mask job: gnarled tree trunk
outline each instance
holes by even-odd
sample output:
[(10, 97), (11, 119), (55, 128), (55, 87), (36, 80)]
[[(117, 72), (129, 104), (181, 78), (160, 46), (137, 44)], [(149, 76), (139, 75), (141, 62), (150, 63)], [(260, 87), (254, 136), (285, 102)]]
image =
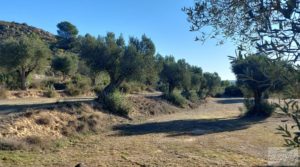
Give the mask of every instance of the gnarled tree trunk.
[(260, 91), (256, 90), (254, 93), (254, 106), (253, 110), (251, 114), (254, 115), (260, 115), (260, 112), (264, 112), (262, 110), (263, 97), (263, 93)]
[(20, 86), (20, 87), (22, 90), (26, 90), (26, 83), (28, 74), (27, 74), (25, 70), (21, 70), (19, 71), (20, 79), (20, 83), (21, 81)]

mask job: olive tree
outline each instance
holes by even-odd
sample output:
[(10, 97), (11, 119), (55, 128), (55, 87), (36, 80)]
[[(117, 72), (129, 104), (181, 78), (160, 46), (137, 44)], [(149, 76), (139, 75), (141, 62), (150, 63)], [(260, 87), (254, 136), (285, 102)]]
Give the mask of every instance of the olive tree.
[(63, 80), (67, 79), (66, 78), (66, 76), (72, 76), (77, 72), (79, 60), (78, 59), (78, 55), (69, 52), (65, 52), (58, 55), (53, 58), (52, 63), (51, 65), (54, 71), (57, 71), (62, 73), (63, 75)]
[(33, 35), (34, 36), (23, 36), (16, 38), (10, 38), (0, 42), (0, 66), (8, 71), (13, 71), (17, 72), (20, 80), (20, 88), (25, 91), (26, 88), (26, 82), (28, 77), (31, 73), (35, 71), (39, 71), (45, 69), (49, 65), (51, 52), (46, 44), (38, 37)]
[(185, 88), (190, 86), (191, 82), (191, 74), (189, 70), (189, 65), (183, 59), (179, 60), (176, 62), (174, 58), (175, 57), (170, 56), (166, 56), (163, 63), (163, 68), (160, 74), (160, 77), (162, 81), (168, 85), (168, 94), (172, 93), (175, 88)]
[(288, 71), (285, 70), (288, 65), (285, 61), (275, 61), (270, 59), (264, 55), (250, 55), (248, 56), (240, 55), (237, 57), (231, 57), (232, 70), (235, 74), (237, 78), (237, 85), (245, 87), (253, 93), (254, 99), (254, 106), (248, 114), (253, 115), (267, 116), (271, 113), (267, 113), (263, 105), (267, 103), (264, 99), (264, 94), (267, 92), (282, 90), (286, 84), (285, 75), (288, 75)]
[(150, 68), (153, 68), (151, 62), (154, 58), (155, 48), (153, 43), (149, 37), (143, 36), (141, 40), (131, 37), (127, 46), (122, 36), (116, 38), (114, 33), (107, 33), (106, 37), (100, 37), (96, 38), (88, 34), (81, 39), (81, 51), (80, 55), (82, 59), (86, 61), (89, 66), (95, 71), (105, 71), (109, 74), (110, 78), (110, 83), (104, 88), (103, 93), (105, 96), (109, 94), (119, 87), (123, 81), (128, 80), (139, 80), (143, 75), (143, 77), (147, 76)]
[(195, 0), (193, 7), (186, 7), (182, 10), (188, 15), (188, 20), (191, 24), (191, 31), (197, 31), (201, 34), (195, 39), (203, 41), (210, 38), (218, 39), (220, 43), (223, 43), (223, 37), (231, 39), (240, 44), (249, 44), (247, 46), (256, 48), (258, 53), (270, 56), (268, 57), (284, 58), (295, 61), (299, 60), (300, 50), (300, 45), (299, 41), (300, 33), (300, 11), (299, 9), (300, 1), (296, 0), (217, 0)]

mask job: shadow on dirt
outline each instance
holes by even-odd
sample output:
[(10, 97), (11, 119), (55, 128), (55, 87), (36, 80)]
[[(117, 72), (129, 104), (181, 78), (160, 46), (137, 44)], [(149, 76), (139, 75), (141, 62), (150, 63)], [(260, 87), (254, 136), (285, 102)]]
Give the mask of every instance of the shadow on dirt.
[(243, 103), (244, 101), (244, 99), (242, 98), (229, 98), (227, 99), (217, 99), (216, 102), (220, 104), (232, 104)]
[(182, 120), (178, 120), (163, 122), (155, 122), (140, 124), (134, 124), (120, 125), (113, 127), (113, 130), (120, 132), (116, 135), (122, 136), (138, 135), (152, 134), (161, 133), (166, 133), (170, 136), (177, 136), (186, 135), (197, 136), (215, 133), (233, 131), (245, 129), (256, 123), (260, 123), (265, 119), (261, 118), (253, 118), (249, 119), (243, 118), (233, 118), (229, 119), (200, 119)]
[(85, 100), (69, 101), (63, 101), (61, 102), (59, 101), (51, 103), (39, 104), (10, 104), (0, 105), (0, 114), (8, 114), (14, 112), (22, 111), (25, 109), (52, 109), (52, 108), (61, 106), (70, 105), (81, 103), (89, 103), (94, 101), (94, 99), (87, 100), (83, 99)]

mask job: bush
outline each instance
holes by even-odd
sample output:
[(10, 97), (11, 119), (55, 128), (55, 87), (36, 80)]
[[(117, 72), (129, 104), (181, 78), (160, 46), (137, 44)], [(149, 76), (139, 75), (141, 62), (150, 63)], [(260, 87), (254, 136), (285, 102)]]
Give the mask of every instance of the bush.
[(170, 94), (166, 94), (165, 93), (164, 98), (169, 101), (175, 105), (182, 107), (184, 107), (186, 104), (187, 103), (185, 98), (179, 93), (181, 92), (175, 91), (171, 92)]
[(58, 95), (56, 91), (52, 89), (49, 89), (45, 91), (44, 94), (45, 97), (52, 98), (59, 96)]
[(121, 92), (128, 93), (135, 93), (140, 92), (146, 90), (147, 86), (145, 84), (137, 82), (127, 82), (123, 83), (121, 86), (120, 84), (120, 88), (119, 88)]
[(118, 91), (116, 91), (110, 94), (106, 97), (102, 97), (102, 99), (104, 107), (112, 112), (125, 116), (129, 116), (128, 115), (132, 109), (131, 104), (127, 101), (125, 96), (124, 96)]
[(241, 89), (234, 85), (228, 87), (227, 88), (226, 86), (225, 91), (223, 95), (227, 97), (243, 97), (243, 91), (242, 93)]
[(35, 81), (31, 81), (29, 85), (29, 89), (41, 89), (41, 83), (43, 83), (39, 80), (33, 80)]
[(80, 75), (76, 75), (76, 76), (72, 78), (71, 83), (70, 81), (67, 85), (67, 93), (72, 96), (75, 96), (86, 93), (87, 92), (91, 91), (91, 82), (90, 78)]
[(157, 89), (165, 94), (167, 94), (169, 90), (168, 87), (169, 89), (168, 84), (162, 83), (162, 82), (157, 85)]
[(1, 88), (0, 86), (0, 99), (6, 99), (8, 95), (8, 91), (4, 88)]
[(81, 94), (83, 92), (74, 84), (68, 84), (67, 87), (67, 91), (68, 95), (73, 96), (77, 96)]
[(253, 99), (245, 99), (244, 101), (244, 105), (246, 109), (246, 113), (244, 115), (245, 117), (258, 116), (268, 117), (269, 116), (275, 111), (276, 107), (274, 104), (270, 104), (266, 101), (262, 102), (260, 105), (261, 111), (258, 113), (256, 112), (254, 106), (255, 108), (255, 104)]
[(206, 99), (206, 98), (208, 95), (208, 89), (202, 89), (198, 91), (197, 94), (200, 99)]
[(183, 97), (184, 97), (194, 103), (198, 102), (200, 99), (198, 96), (197, 92), (194, 90), (186, 90), (181, 93)]
[(39, 118), (35, 120), (36, 124), (41, 125), (49, 125), (50, 123), (50, 119), (48, 117), (44, 116), (40, 117)]
[(43, 80), (40, 84), (40, 88), (46, 90), (50, 88), (54, 88), (54, 84), (60, 82), (56, 79), (50, 79), (46, 80)]
[(15, 90), (19, 88), (20, 82), (19, 76), (17, 72), (10, 72), (8, 73), (0, 73), (0, 83), (1, 85), (5, 85), (7, 89)]

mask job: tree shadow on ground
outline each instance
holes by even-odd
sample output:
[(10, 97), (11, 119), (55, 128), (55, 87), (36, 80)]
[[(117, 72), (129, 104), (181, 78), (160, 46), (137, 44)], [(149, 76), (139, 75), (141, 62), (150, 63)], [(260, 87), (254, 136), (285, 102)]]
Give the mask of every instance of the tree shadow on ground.
[(1, 115), (8, 114), (12, 113), (21, 112), (27, 109), (52, 109), (58, 107), (66, 106), (71, 105), (75, 105), (80, 103), (84, 103), (88, 104), (93, 102), (96, 101), (92, 99), (90, 100), (82, 100), (66, 102), (59, 102), (59, 101), (51, 103), (39, 104), (8, 104), (0, 105), (0, 113)]
[(216, 100), (217, 103), (224, 104), (234, 104), (243, 103), (244, 102), (244, 98), (229, 98), (227, 99), (222, 99)]
[(141, 124), (136, 124), (118, 125), (113, 127), (113, 130), (118, 131), (117, 135), (121, 136), (140, 135), (150, 134), (165, 133), (169, 136), (179, 136), (184, 135), (197, 136), (215, 133), (235, 131), (245, 129), (256, 123), (260, 123), (265, 119), (261, 118), (232, 118), (228, 119), (197, 119), (181, 120), (177, 120), (162, 122), (153, 122)]

